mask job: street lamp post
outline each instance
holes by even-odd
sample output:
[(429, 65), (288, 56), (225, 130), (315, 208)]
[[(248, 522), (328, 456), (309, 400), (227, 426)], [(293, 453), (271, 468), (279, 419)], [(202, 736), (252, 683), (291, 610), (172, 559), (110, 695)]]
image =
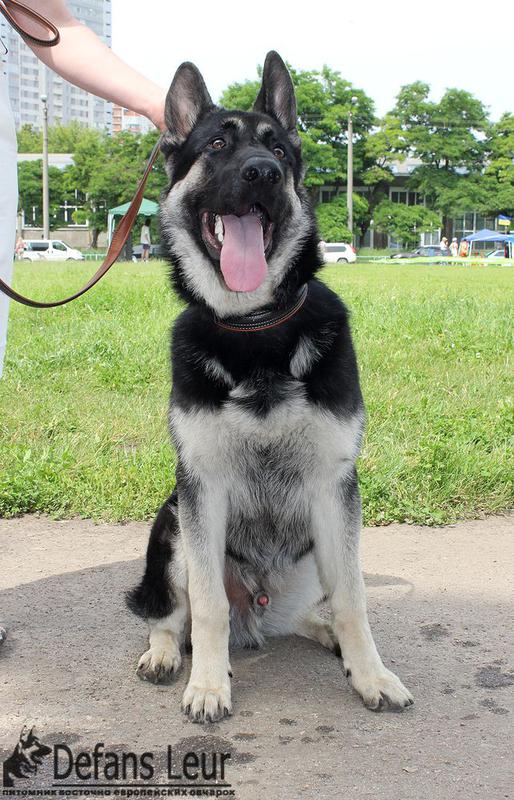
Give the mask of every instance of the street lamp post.
[(43, 128), (43, 195), (42, 199), (43, 209), (43, 238), (48, 240), (50, 235), (49, 216), (49, 174), (48, 151), (48, 110), (47, 95), (41, 95)]
[(347, 199), (348, 221), (348, 227), (350, 231), (353, 245), (353, 112), (352, 110), (357, 102), (358, 98), (352, 95), (350, 109), (348, 113), (348, 137), (347, 160)]

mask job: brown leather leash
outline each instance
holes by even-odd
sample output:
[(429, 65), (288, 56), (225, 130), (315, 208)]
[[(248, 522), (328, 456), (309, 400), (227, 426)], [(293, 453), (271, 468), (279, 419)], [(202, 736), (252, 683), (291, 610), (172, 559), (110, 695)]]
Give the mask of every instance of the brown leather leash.
[(12, 299), (24, 305), (34, 308), (51, 308), (64, 305), (81, 296), (91, 289), (108, 271), (118, 258), (127, 240), (139, 210), (143, 197), (143, 193), (149, 175), (160, 151), (162, 136), (160, 136), (150, 155), (143, 175), (139, 183), (135, 194), (127, 211), (116, 228), (105, 258), (102, 264), (88, 282), (78, 291), (70, 296), (60, 300), (49, 302), (36, 301), (24, 296), (0, 279), (0, 290)]
[[(56, 26), (44, 17), (17, 0), (0, 0), (0, 12), (8, 21), (11, 25), (22, 37), (26, 41), (34, 45), (44, 47), (52, 47), (59, 43), (60, 39), (60, 35)], [(9, 7), (21, 14), (26, 16), (51, 34), (51, 39), (46, 39), (40, 38), (26, 31), (16, 19), (9, 9)]]
[[(33, 308), (52, 308), (66, 304), (86, 293), (105, 275), (118, 258), (127, 240), (138, 213), (143, 197), (144, 189), (150, 173), (160, 151), (162, 135), (156, 143), (148, 159), (144, 173), (139, 183), (134, 196), (127, 211), (116, 228), (106, 255), (105, 259), (93, 276), (79, 291), (68, 297), (57, 301), (49, 302), (36, 301), (22, 295), (7, 284), (0, 277), (0, 290), (13, 300)], [(39, 39), (27, 33), (13, 17), (11, 13), (6, 7), (4, 0), (0, 0), (0, 11), (25, 40), (40, 46), (53, 46), (59, 42), (59, 32), (53, 24), (40, 15), (25, 6), (17, 0), (9, 0), (9, 5), (25, 14), (53, 34), (53, 39), (49, 40)]]

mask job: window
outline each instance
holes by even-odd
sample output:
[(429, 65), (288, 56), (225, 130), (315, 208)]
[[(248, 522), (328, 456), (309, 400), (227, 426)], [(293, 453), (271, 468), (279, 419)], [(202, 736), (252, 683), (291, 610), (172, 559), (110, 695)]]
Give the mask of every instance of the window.
[(408, 200), (408, 190), (399, 190), (397, 191), (391, 191), (390, 200), (395, 203), (407, 204)]
[(53, 247), (55, 250), (62, 251), (66, 251), (67, 249), (65, 245), (60, 241), (53, 241)]
[(338, 252), (342, 253), (346, 251), (347, 248), (344, 245), (331, 243), (327, 243), (325, 248), (326, 252)]
[(408, 197), (408, 205), (410, 206), (419, 205), (423, 205), (423, 195), (417, 192), (414, 192), (410, 191)]
[(27, 242), (27, 249), (33, 251), (40, 252), (44, 252), (48, 250), (49, 246), (49, 242), (39, 241), (34, 241), (30, 242)]

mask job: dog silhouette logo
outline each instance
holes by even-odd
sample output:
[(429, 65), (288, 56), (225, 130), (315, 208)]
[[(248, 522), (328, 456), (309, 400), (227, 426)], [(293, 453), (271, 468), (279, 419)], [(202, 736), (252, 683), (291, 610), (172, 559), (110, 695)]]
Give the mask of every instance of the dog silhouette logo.
[(3, 783), (4, 787), (14, 787), (14, 779), (26, 779), (32, 777), (37, 774), (38, 768), (41, 764), (44, 757), (49, 756), (53, 749), (41, 743), (35, 732), (33, 727), (24, 726), (21, 732), (19, 740), (11, 756), (3, 762)]

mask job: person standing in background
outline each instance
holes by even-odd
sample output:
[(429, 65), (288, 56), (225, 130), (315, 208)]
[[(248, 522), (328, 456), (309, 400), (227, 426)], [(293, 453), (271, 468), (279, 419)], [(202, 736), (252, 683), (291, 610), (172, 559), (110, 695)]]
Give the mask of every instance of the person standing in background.
[(140, 241), (142, 248), (141, 260), (146, 262), (150, 261), (149, 260), (151, 245), (151, 239), (150, 228), (151, 220), (147, 218), (144, 223), (141, 229)]
[(25, 242), (22, 236), (20, 235), (19, 235), (16, 241), (15, 250), (16, 259), (21, 260), (23, 253), (25, 249)]
[(452, 257), (457, 257), (458, 255), (459, 250), (458, 241), (456, 237), (453, 237), (452, 240), (450, 247), (450, 252)]
[[(51, 48), (28, 43), (32, 50), (45, 64), (71, 83), (102, 98), (133, 110), (147, 117), (161, 130), (165, 130), (164, 109), (166, 91), (130, 67), (114, 54), (93, 31), (76, 19), (67, 8), (65, 0), (23, 0), (23, 5), (42, 15), (57, 27), (60, 41)], [(17, 154), (15, 125), (9, 103), (7, 77), (4, 66), (0, 61), (0, 276), (7, 283), (11, 282), (13, 259), (15, 248), (17, 197)], [(18, 24), (34, 37), (50, 40), (50, 33), (40, 24), (18, 10), (16, 6), (5, 0), (5, 5)], [(2, 374), (6, 344), (9, 303), (7, 296), (0, 292), (0, 378)]]
[(459, 256), (462, 257), (467, 257), (469, 253), (469, 245), (467, 241), (462, 239), (459, 248)]

